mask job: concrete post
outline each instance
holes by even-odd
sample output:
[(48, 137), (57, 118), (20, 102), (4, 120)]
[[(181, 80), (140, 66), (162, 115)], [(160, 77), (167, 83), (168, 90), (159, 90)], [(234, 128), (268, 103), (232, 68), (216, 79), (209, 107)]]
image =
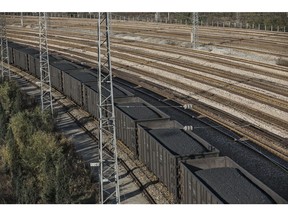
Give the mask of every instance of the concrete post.
[(219, 22), (217, 20), (217, 27), (219, 27)]
[(201, 19), (201, 27), (203, 23)]
[(254, 22), (252, 25), (252, 29), (254, 29)]
[(271, 24), (271, 31), (273, 31), (273, 26)]
[(231, 26), (231, 22), (229, 20), (229, 29)]
[(267, 29), (266, 24), (265, 26), (265, 32)]
[(283, 32), (286, 32), (286, 26), (284, 26), (284, 28)]
[(212, 19), (212, 28), (214, 25), (214, 23)]
[(260, 30), (260, 24), (258, 24), (258, 30)]
[(279, 33), (279, 26), (277, 26), (277, 30)]
[(223, 22), (223, 27), (225, 27), (225, 22)]

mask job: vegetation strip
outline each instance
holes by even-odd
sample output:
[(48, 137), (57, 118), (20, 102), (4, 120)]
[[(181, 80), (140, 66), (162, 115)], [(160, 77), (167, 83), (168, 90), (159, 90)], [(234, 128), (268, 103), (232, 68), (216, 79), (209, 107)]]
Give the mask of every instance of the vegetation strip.
[(65, 137), (55, 132), (55, 123), (52, 117), (49, 113), (42, 113), (39, 107), (34, 103), (27, 100), (15, 82), (5, 82), (0, 84), (0, 179), (1, 183), (0, 188), (0, 203), (17, 203), (22, 204), (51, 203), (55, 204), (74, 203), (95, 203), (96, 191), (90, 179), (89, 171), (85, 169), (84, 164), (77, 155), (71, 143)]

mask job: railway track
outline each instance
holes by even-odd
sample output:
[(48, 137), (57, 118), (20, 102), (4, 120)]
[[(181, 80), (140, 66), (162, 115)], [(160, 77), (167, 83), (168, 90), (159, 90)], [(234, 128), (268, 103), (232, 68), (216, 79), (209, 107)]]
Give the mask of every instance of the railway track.
[[(198, 74), (192, 76), (186, 71), (177, 69), (177, 74), (180, 74), (185, 77), (198, 82), (204, 82), (213, 86), (211, 87), (225, 90), (241, 96), (245, 96), (252, 100), (254, 100), (286, 112), (287, 110), (287, 102), (277, 98), (273, 98), (255, 91), (248, 90), (240, 86), (226, 84), (225, 82), (202, 76)], [(151, 67), (160, 69), (164, 68), (171, 73), (175, 71), (175, 69), (167, 65), (151, 62), (144, 61), (147, 59), (165, 60), (155, 54), (148, 53), (126, 49), (122, 47), (113, 47), (115, 51), (112, 56), (123, 60), (124, 59), (129, 60), (135, 64), (142, 65), (148, 65)], [(76, 46), (77, 38), (73, 39), (69, 39), (67, 34), (60, 37), (60, 33), (58, 31), (52, 32), (52, 34), (56, 33), (55, 36), (58, 40), (63, 39), (62, 41), (51, 43), (59, 46), (58, 50), (69, 55), (74, 55), (74, 58), (78, 58), (80, 54), (76, 51), (71, 50), (59, 49), (65, 42), (67, 47), (69, 46), (78, 49), (82, 49), (88, 52), (95, 50), (91, 46), (92, 40), (91, 36), (80, 39), (78, 37), (78, 43), (81, 42), (81, 46)], [(232, 67), (238, 67), (242, 65), (243, 69), (244, 70), (252, 72), (252, 71), (264, 76), (270, 76), (277, 79), (287, 80), (287, 76), (274, 72), (273, 73), (265, 71), (264, 67), (268, 66), (272, 69), (273, 66), (266, 64), (258, 64), (258, 66), (264, 68), (255, 70), (255, 66), (251, 66), (256, 62), (250, 62), (249, 60), (245, 60), (244, 65), (236, 60), (240, 58), (231, 57), (228, 64), (226, 59), (226, 65)], [(250, 109), (248, 110), (237, 103), (231, 104), (232, 102), (220, 96), (216, 97), (208, 92), (204, 92), (200, 89), (194, 88), (190, 86), (185, 86), (186, 90), (202, 96), (208, 99), (212, 98), (220, 103), (229, 105), (231, 108), (241, 110), (246, 110), (245, 112), (259, 119), (263, 119), (263, 115), (256, 110)], [(250, 80), (238, 74), (238, 76), (231, 80), (241, 83), (249, 84), (250, 86), (252, 82), (254, 87), (262, 88), (267, 91), (269, 91), (286, 96), (285, 86), (277, 85), (273, 87), (273, 82), (262, 81), (264, 80), (262, 79), (255, 80), (259, 82), (254, 82), (255, 78)], [(176, 60), (172, 58), (169, 58), (170, 63), (179, 66), (192, 67), (199, 71), (205, 72), (205, 66), (200, 66), (200, 64), (192, 64), (183, 60)], [(160, 46), (147, 43), (143, 43), (142, 47), (145, 49), (151, 49), (153, 45), (158, 51), (167, 52), (169, 49), (169, 52), (173, 51), (177, 54), (185, 52), (189, 54), (188, 50), (182, 49), (184, 50), (177, 53), (176, 49), (168, 46)], [(215, 57), (211, 61), (218, 61), (219, 64), (224, 64), (226, 56), (212, 55), (204, 55), (204, 52), (194, 52), (199, 57), (208, 61), (213, 56)], [(287, 128), (287, 121), (280, 119), (274, 120), (267, 112), (265, 119), (266, 124), (283, 125), (279, 127), (284, 129)], [(223, 70), (211, 69), (207, 70), (206, 68), (207, 73), (215, 75), (215, 76), (221, 74), (222, 78), (228, 79), (229, 73)], [(132, 57), (128, 55), (118, 54), (121, 52), (134, 52), (134, 55), (140, 56), (143, 59)], [(278, 143), (276, 148), (285, 148), (286, 144), (278, 139), (274, 144)], [(125, 40), (113, 39), (123, 45), (128, 46), (130, 42)], [(93, 57), (84, 53), (81, 53), (82, 59), (92, 59)], [(125, 65), (116, 62), (118, 68), (125, 68)], [(287, 69), (283, 67), (277, 67), (277, 69), (281, 68), (281, 70), (286, 71)], [(141, 71), (143, 75), (148, 76), (147, 72)], [(151, 28), (145, 32), (153, 32)], [(152, 28), (157, 30), (157, 24)], [(139, 73), (139, 67), (134, 71)], [(171, 79), (168, 84), (174, 84)], [(80, 23), (74, 26), (79, 28)], [(136, 44), (140, 47), (141, 42)], [(158, 81), (162, 78), (157, 77)], [(91, 30), (89, 26), (86, 29)], [(134, 41), (132, 45), (136, 45)], [(190, 56), (194, 55), (190, 52)], [(132, 70), (131, 66), (128, 70)], [(130, 29), (133, 29), (132, 24)], [(267, 34), (271, 36), (271, 33)]]
[[(179, 60), (170, 58), (168, 59), (162, 57), (158, 55), (153, 55), (149, 53), (134, 52), (135, 57), (133, 57), (123, 53), (121, 49), (119, 50), (115, 49), (119, 52), (112, 52), (113, 56), (123, 60), (128, 60), (139, 65), (144, 65), (158, 69), (165, 69), (165, 71), (172, 73), (176, 73), (186, 78), (209, 85), (218, 89), (222, 89), (236, 94), (268, 105), (283, 111), (287, 111), (287, 102), (276, 98), (269, 97), (262, 93), (257, 92), (252, 90), (237, 86), (237, 83), (232, 85), (226, 82), (221, 81), (217, 80), (201, 75), (193, 74), (185, 70), (177, 69), (173, 67), (158, 63), (154, 62), (150, 62), (138, 57), (149, 57), (149, 59), (164, 61), (171, 63), (169, 64), (179, 65), (183, 64), (183, 61), (177, 62)], [(51, 44), (56, 45), (63, 46), (63, 43), (65, 43), (70, 47), (75, 47), (78, 49), (85, 49), (92, 52), (95, 50), (92, 48), (86, 47), (83, 45), (78, 46), (75, 44), (70, 44), (69, 42), (65, 42), (53, 41)], [(192, 92), (196, 95), (200, 95), (203, 90), (195, 88)], [(210, 73), (211, 70), (216, 74), (221, 70), (210, 69), (206, 69), (207, 73)], [(280, 120), (276, 125), (280, 123), (279, 125), (283, 124), (286, 129), (285, 122)], [(116, 63), (119, 68), (125, 68), (125, 65)], [(187, 67), (192, 67), (197, 70), (197, 67), (194, 68), (194, 64), (187, 64), (186, 62)], [(269, 122), (273, 122), (268, 114), (267, 118)], [(288, 78), (286, 77), (277, 77), (280, 79)], [(283, 92), (283, 89), (277, 91), (279, 93)], [(221, 104), (230, 104), (230, 101)], [(142, 74), (147, 76), (148, 74), (143, 72)], [(258, 114), (254, 112), (254, 116), (257, 116)], [(253, 114), (253, 111), (249, 111), (249, 113)], [(229, 79), (228, 74), (225, 78)], [(275, 85), (273, 89), (277, 89)], [(237, 107), (235, 104), (234, 109)], [(170, 83), (174, 81), (172, 79)], [(266, 90), (269, 90), (266, 86)], [(192, 89), (190, 87), (189, 91)], [(241, 108), (243, 111), (243, 106)]]
[[(189, 57), (197, 58), (202, 60), (206, 60), (210, 61), (214, 63), (228, 64), (229, 66), (233, 65), (233, 67), (239, 67), (249, 71), (255, 71), (255, 65), (262, 67), (263, 68), (258, 68), (256, 72), (260, 70), (260, 74), (267, 74), (267, 68), (272, 69), (276, 71), (279, 70), (288, 72), (288, 68), (286, 67), (268, 64), (261, 62), (253, 61), (227, 55), (218, 54), (200, 51), (201, 50), (192, 50), (189, 48), (182, 48), (180, 49), (174, 46), (165, 44), (152, 44), (141, 40), (141, 42), (129, 39), (121, 39), (112, 37), (112, 45), (115, 44), (124, 45), (128, 47), (136, 47), (152, 50), (173, 53), (173, 54), (182, 55)], [(91, 46), (95, 46), (94, 34), (85, 34), (77, 32), (73, 32), (73, 36), (71, 36), (71, 33), (64, 30), (54, 29), (50, 31), (50, 38), (60, 39), (64, 41), (69, 41), (77, 43), (83, 43)], [(16, 34), (22, 33), (26, 35), (38, 37), (38, 31), (29, 29), (17, 28), (15, 29), (9, 29), (9, 32)], [(226, 61), (229, 60), (229, 62)]]
[[(279, 94), (287, 96), (287, 92), (285, 90), (286, 86), (277, 85), (277, 83), (273, 82), (265, 81), (265, 80), (238, 74), (234, 73), (232, 78), (230, 72), (213, 68), (209, 68), (209, 71), (206, 70), (208, 69), (205, 65), (197, 64), (178, 59), (166, 57), (162, 57), (162, 56), (141, 51), (122, 48), (113, 47), (113, 49), (119, 52), (133, 53), (135, 55), (141, 56), (147, 58), (160, 60), (165, 61), (169, 61), (169, 63), (175, 65), (188, 68), (192, 68), (195, 70), (203, 72), (207, 72), (210, 74), (235, 81), (240, 83), (244, 83), (249, 82), (249, 86), (250, 85), (269, 91)], [(270, 76), (282, 80), (288, 81), (288, 77), (283, 74), (277, 74), (269, 73), (264, 71), (256, 70), (254, 68), (254, 72), (267, 76)], [(81, 49), (88, 51), (94, 51), (94, 49), (84, 46), (86, 45), (82, 45), (76, 48)], [(240, 65), (231, 62), (230, 67), (240, 67)], [(252, 66), (250, 69), (251, 73), (253, 71)], [(247, 70), (244, 64), (243, 69)], [(225, 63), (228, 65), (230, 64)], [(88, 46), (92, 44), (87, 45)], [(67, 43), (69, 42), (64, 42)], [(204, 59), (207, 60), (209, 59)]]
[[(287, 38), (284, 34), (266, 31), (262, 31), (242, 29), (217, 28), (205, 27), (201, 27), (199, 32), (200, 34), (200, 38), (204, 39), (203, 43), (207, 45), (209, 44), (222, 47), (231, 48), (244, 51), (262, 53), (262, 54), (271, 55), (271, 48), (279, 50), (281, 52), (274, 53), (287, 58), (286, 49), (287, 51), (286, 42)], [(165, 38), (172, 41), (189, 42), (190, 40), (190, 28), (186, 26), (178, 27), (182, 25), (161, 24), (149, 23), (143, 26), (142, 28), (143, 22), (140, 29), (135, 23), (129, 25), (130, 22), (121, 22), (115, 21), (115, 25), (112, 25), (112, 30), (120, 34), (130, 32), (138, 36), (153, 37)], [(52, 18), (50, 23), (51, 27), (56, 28), (66, 20), (67, 27), (77, 29), (81, 28), (88, 30), (95, 29), (95, 24), (94, 20), (86, 19), (86, 24), (83, 24), (83, 19), (78, 20), (57, 18)], [(37, 18), (33, 18), (27, 21), (27, 23), (33, 24), (37, 23)], [(163, 26), (169, 26), (162, 30)], [(179, 33), (180, 28), (183, 33)], [(10, 20), (11, 25), (14, 22)], [(253, 49), (250, 47), (256, 47)]]
[(278, 160), (273, 159), (257, 149), (245, 141), (238, 137), (235, 137), (235, 135), (231, 135), (231, 133), (226, 133), (228, 132), (223, 131), (221, 127), (220, 128), (212, 124), (210, 124), (204, 121), (192, 114), (186, 110), (182, 108), (183, 107), (179, 104), (175, 104), (175, 102), (171, 101), (172, 100), (161, 99), (153, 94), (146, 92), (148, 91), (143, 90), (140, 88), (136, 88), (119, 79), (115, 80), (117, 84), (120, 84), (134, 91), (137, 91), (150, 97), (156, 100), (160, 100), (163, 105), (170, 106), (187, 116), (189, 118), (193, 118), (193, 119), (197, 118), (199, 122), (200, 122), (216, 130), (220, 133), (228, 137), (229, 137), (242, 145), (244, 145), (248, 148), (271, 161), (271, 162), (287, 172), (288, 174), (288, 167), (277, 161)]
[[(260, 139), (261, 140), (266, 140), (264, 143), (267, 143), (267, 140), (270, 140), (269, 141), (273, 140), (274, 150), (275, 155), (280, 155), (283, 159), (283, 148), (284, 150), (284, 155), (286, 154), (285, 145), (282, 140), (280, 141), (279, 139), (275, 141), (275, 138), (271, 139), (271, 136), (270, 139), (265, 139)], [(74, 57), (78, 55), (79, 57), (79, 53), (71, 51), (67, 52), (68, 51), (64, 49), (64, 51), (62, 50), (61, 52), (65, 54), (71, 55), (73, 53), (75, 54)], [(87, 60), (88, 59), (90, 58), (91, 60), (91, 56), (84, 54), (80, 54), (83, 56), (77, 60), (82, 59), (83, 61), (83, 58)], [(246, 131), (245, 135), (249, 134), (248, 138), (255, 137), (255, 135), (254, 133), (252, 137), (251, 131), (247, 133), (247, 131)], [(236, 124), (237, 126), (236, 125), (237, 131), (242, 124)], [(282, 156), (281, 153), (279, 154), (279, 147), (282, 148)], [(125, 69), (125, 65), (118, 65), (118, 67), (124, 67)], [(259, 139), (252, 139), (255, 141), (257, 140), (257, 144), (258, 142), (259, 144)], [(60, 51), (60, 49), (55, 48), (55, 51)], [(138, 68), (135, 72), (139, 73), (139, 69)], [(266, 136), (262, 136), (263, 132), (262, 130), (261, 137), (268, 137)], [(236, 122), (234, 118), (233, 120), (229, 122)], [(202, 112), (203, 114), (203, 110), (205, 109), (201, 108)], [(260, 115), (255, 111), (256, 115)], [(214, 116), (210, 114), (210, 118)], [(254, 129), (253, 132), (258, 131)], [(129, 68), (129, 70), (132, 70), (132, 68)], [(268, 146), (271, 146), (271, 144), (268, 144)], [(277, 149), (276, 152), (275, 152), (275, 148)], [(248, 127), (250, 128), (251, 127), (252, 129), (252, 126)], [(206, 114), (207, 116), (207, 112), (206, 110)], [(271, 148), (269, 148), (271, 152)], [(146, 73), (148, 72), (143, 71)], [(212, 111), (215, 112), (215, 111), (216, 110)], [(220, 115), (223, 116), (223, 115), (224, 114)], [(259, 135), (259, 130), (258, 133)], [(263, 146), (263, 142), (262, 145)], [(265, 148), (267, 149), (267, 147)], [(114, 64), (115, 66), (115, 63)], [(223, 104), (223, 101), (222, 102)], [(215, 119), (215, 116), (214, 117)], [(223, 124), (223, 121), (222, 122)], [(235, 128), (235, 125), (234, 126)], [(285, 156), (284, 157), (285, 159)]]
[[(239, 67), (249, 71), (252, 71), (261, 75), (267, 75), (272, 76), (277, 78), (281, 78), (281, 74), (277, 76), (277, 70), (288, 72), (288, 68), (286, 67), (259, 62), (230, 56), (212, 53), (207, 52), (198, 50), (193, 50), (186, 48), (182, 48), (180, 49), (177, 47), (169, 45), (158, 44), (154, 44), (146, 42), (142, 42), (131, 40), (115, 38), (112, 37), (112, 43), (130, 47), (135, 47), (163, 52), (167, 52), (172, 53), (178, 55), (184, 55), (187, 57), (195, 58), (221, 64), (235, 67)], [(70, 33), (63, 30), (52, 30), (50, 34), (50, 38), (58, 39), (64, 41), (68, 41), (78, 43), (89, 46), (95, 46), (94, 35), (87, 35), (78, 32), (73, 32), (73, 38)], [(38, 37), (38, 31), (33, 30), (29, 29), (27, 30), (23, 30), (18, 28), (14, 29), (15, 28), (7, 30), (13, 35), (21, 33), (25, 34), (24, 38), (30, 36)], [(273, 73), (267, 73), (267, 68), (276, 71)], [(259, 68), (255, 68), (255, 65), (259, 66)], [(287, 79), (287, 75), (283, 77)], [(213, 57), (213, 59), (210, 58)]]
[(187, 99), (187, 96), (181, 94), (177, 94), (169, 89), (162, 86), (156, 85), (153, 83), (141, 80), (135, 76), (130, 78), (124, 78), (132, 83), (136, 83), (143, 87), (151, 90), (160, 95), (164, 96), (168, 98), (173, 98), (177, 102), (182, 105), (187, 104), (193, 104), (193, 110), (210, 118), (222, 125), (243, 136), (248, 138), (258, 144), (258, 145), (285, 160), (287, 160), (286, 145), (282, 138), (266, 131), (258, 128), (250, 124), (249, 123), (234, 116), (232, 116), (222, 111), (209, 106), (191, 98)]
[[(168, 109), (165, 107), (171, 107), (170, 110), (177, 110), (182, 113), (187, 117), (182, 117), (185, 122), (191, 122), (192, 118), (195, 125), (192, 123), (197, 131), (193, 131), (197, 134), (201, 131), (207, 131), (203, 137), (205, 139), (212, 143), (216, 144), (214, 140), (217, 139), (218, 134), (222, 134), (226, 137), (229, 137), (232, 142), (225, 139), (227, 141), (221, 141), (215, 146), (221, 150), (221, 151), (228, 153), (229, 156), (235, 159), (237, 153), (233, 152), (229, 153), (231, 147), (236, 148), (242, 148), (241, 152), (242, 153), (238, 152), (239, 162), (242, 166), (244, 166), (248, 169), (263, 181), (271, 181), (268, 184), (276, 190), (283, 191), (283, 187), (281, 190), (275, 183), (279, 177), (276, 173), (274, 180), (267, 178), (267, 176), (274, 175), (269, 170), (267, 175), (266, 165), (263, 164), (259, 166), (258, 162), (255, 161), (256, 158), (261, 157), (266, 159), (272, 163), (285, 173), (287, 174), (288, 170), (288, 164), (280, 160), (276, 157), (264, 151), (256, 145), (252, 143), (246, 139), (243, 139), (243, 133), (238, 133), (236, 134), (210, 121), (207, 122), (207, 118), (203, 116), (189, 110), (183, 110), (181, 103), (175, 103), (179, 97), (175, 95), (175, 98), (167, 98), (163, 96), (160, 96), (161, 91), (157, 93), (154, 93), (156, 88), (151, 91), (144, 88), (148, 86), (143, 85), (143, 81), (139, 80), (139, 86), (135, 85), (127, 84), (127, 81), (116, 78), (115, 80), (118, 85), (123, 83), (122, 87), (127, 86), (127, 90), (134, 92), (141, 92), (141, 94), (146, 95), (143, 99), (147, 100), (155, 106), (157, 106), (165, 112)], [(201, 122), (204, 126), (198, 127), (196, 122)], [(132, 77), (130, 81), (136, 82), (134, 81), (138, 79), (136, 77)], [(208, 134), (214, 130), (217, 131), (217, 135), (212, 133), (211, 135)], [(179, 116), (180, 115), (176, 114), (175, 118), (179, 121)], [(242, 151), (244, 149), (249, 149), (249, 153), (245, 151)], [(271, 135), (272, 140), (276, 139)], [(162, 88), (162, 92), (167, 90)], [(263, 132), (265, 138), (267, 134)], [(255, 152), (255, 154), (251, 155), (252, 152)], [(147, 85), (151, 87), (148, 82)], [(154, 100), (150, 100), (151, 97)], [(232, 127), (226, 127), (230, 129)], [(169, 95), (169, 92), (166, 93)], [(264, 176), (260, 176), (264, 174)]]
[[(193, 73), (183, 70), (174, 68), (174, 67), (159, 64), (152, 62), (148, 62), (144, 60), (143, 62), (136, 62), (141, 65), (147, 65), (155, 67), (153, 68), (164, 69), (170, 72), (176, 72), (182, 75), (186, 78), (192, 79), (220, 89), (224, 89), (228, 91), (266, 104), (287, 112), (288, 110), (288, 102), (275, 98), (273, 98), (255, 91), (246, 89), (242, 87), (237, 86), (238, 83), (234, 84), (230, 84), (226, 82), (222, 81), (196, 74), (191, 74)], [(133, 55), (138, 56), (149, 59), (148, 61), (152, 60), (156, 60), (164, 62), (170, 65), (184, 66), (193, 68), (193, 70), (201, 71), (201, 67), (196, 64), (187, 63), (187, 62), (176, 59), (169, 58), (156, 55), (144, 53), (140, 51), (135, 52), (131, 51), (126, 51), (126, 53), (130, 52), (130, 54), (133, 53)], [(124, 55), (124, 59), (129, 59), (129, 55), (125, 55), (122, 49), (116, 49), (119, 53), (113, 52), (113, 56), (120, 58), (119, 54)], [(217, 75), (222, 72), (221, 70), (206, 68), (205, 72), (210, 74)], [(288, 93), (282, 91), (276, 89), (277, 93), (283, 95), (288, 96)], [(223, 78), (229, 79), (231, 77), (227, 74), (223, 75), (225, 72), (221, 74)], [(237, 82), (245, 83), (246, 82), (245, 78), (240, 80), (237, 80)], [(268, 87), (264, 86), (265, 89), (271, 91), (273, 86)], [(287, 80), (288, 82), (288, 77), (285, 77)], [(134, 63), (136, 61), (131, 61)], [(203, 67), (202, 70), (204, 72)]]

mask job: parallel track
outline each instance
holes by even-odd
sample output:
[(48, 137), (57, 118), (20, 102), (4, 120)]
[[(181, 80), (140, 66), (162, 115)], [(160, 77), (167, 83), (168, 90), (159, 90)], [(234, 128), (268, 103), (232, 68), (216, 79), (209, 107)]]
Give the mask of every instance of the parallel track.
[[(198, 58), (202, 60), (207, 60), (211, 62), (216, 63), (227, 64), (227, 59), (233, 62), (228, 62), (228, 66), (233, 64), (233, 67), (239, 67), (249, 71), (262, 72), (258, 74), (266, 74), (264, 68), (269, 68), (274, 70), (278, 69), (279, 70), (288, 72), (288, 68), (286, 67), (274, 65), (269, 64), (245, 59), (221, 54), (216, 54), (198, 50), (192, 50), (188, 48), (181, 47), (181, 48), (170, 45), (160, 44), (154, 44), (142, 41), (141, 42), (129, 39), (122, 39), (116, 38), (112, 36), (111, 40), (112, 44), (117, 44), (130, 46), (154, 50), (159, 51), (167, 52), (179, 55), (183, 55), (189, 57)], [(79, 32), (69, 32), (69, 29), (61, 29), (63, 30), (56, 29), (52, 29), (48, 32), (50, 33), (49, 38), (53, 38), (58, 39), (64, 41), (68, 41), (89, 46), (95, 46), (95, 35), (87, 32), (83, 33)], [(21, 33), (25, 34), (24, 38), (30, 36), (38, 37), (38, 31), (31, 29), (24, 29), (12, 27), (7, 30), (15, 35)], [(256, 65), (262, 67), (262, 69), (256, 68), (251, 65)], [(269, 52), (269, 56), (273, 53)], [(210, 58), (213, 57), (213, 59)]]
[[(285, 147), (285, 143), (282, 142), (282, 140), (274, 136), (271, 137), (268, 133), (261, 130), (251, 125), (246, 126), (248, 123), (244, 123), (245, 127), (243, 127), (243, 123), (236, 118), (223, 113), (211, 108), (209, 112), (207, 110), (207, 106), (200, 105), (197, 111), (206, 115), (219, 122), (219, 115), (221, 117), (225, 116), (226, 122), (226, 126), (228, 121), (233, 124), (227, 127), (232, 127), (234, 124), (234, 130), (240, 131), (244, 136), (248, 137), (257, 143), (261, 142), (261, 146), (271, 151), (282, 158), (287, 159)], [(72, 53), (74, 59), (81, 60), (86, 59), (86, 61), (92, 57), (86, 54), (81, 54), (81, 57), (76, 57), (80, 55), (78, 52), (65, 49), (60, 49), (56, 47), (55, 50), (57, 52), (61, 52), (61, 54), (71, 55)], [(136, 74), (143, 73), (151, 77), (151, 74), (146, 74), (149, 72), (143, 70), (135, 69)], [(125, 65), (118, 64), (114, 62), (113, 66), (117, 66), (120, 68), (125, 68)], [(254, 114), (260, 118), (263, 117), (256, 111), (250, 110), (255, 113)], [(267, 115), (267, 122), (271, 122), (271, 118)], [(193, 87), (189, 86), (185, 86), (190, 89), (188, 90), (193, 90)], [(220, 96), (219, 100), (220, 103), (224, 103)], [(193, 104), (198, 104), (200, 103), (194, 100)], [(190, 101), (186, 100), (186, 103), (191, 103), (191, 99), (188, 100)], [(171, 84), (175, 84), (175, 81), (171, 80)], [(155, 74), (155, 79), (160, 79)], [(133, 71), (133, 68), (129, 67), (129, 70)], [(119, 74), (118, 70), (116, 70), (116, 74)], [(205, 96), (209, 98), (209, 93)], [(220, 120), (220, 121), (223, 125), (223, 120)], [(196, 89), (194, 92), (200, 91)], [(54, 46), (50, 45), (50, 50), (52, 46)], [(246, 131), (244, 133), (241, 131)], [(267, 134), (268, 136), (270, 138), (267, 138)], [(183, 88), (183, 85), (180, 86)], [(228, 101), (225, 103), (229, 103)], [(265, 143), (263, 146), (263, 142)], [(212, 115), (210, 114), (215, 113)], [(237, 105), (236, 106), (237, 109)]]
[[(219, 132), (219, 133), (231, 138), (235, 140), (235, 142), (237, 142), (256, 152), (260, 155), (266, 158), (271, 161), (271, 162), (287, 172), (288, 174), (288, 167), (287, 167), (275, 160), (268, 156), (249, 144), (245, 140), (243, 141), (228, 133), (227, 133), (220, 129), (222, 128), (217, 127), (202, 120), (200, 119), (202, 118), (198, 118), (197, 120), (202, 123), (208, 126), (209, 127), (213, 128)], [(189, 118), (196, 118), (196, 116), (190, 113), (179, 106), (175, 106), (174, 102), (170, 100), (160, 100), (163, 104), (165, 106), (170, 106), (187, 116)], [(159, 100), (159, 97), (156, 96), (152, 94), (147, 93), (147, 91), (145, 91), (139, 88), (136, 88), (118, 79), (114, 81), (115, 83), (123, 85), (131, 89), (133, 89), (133, 91), (138, 91), (156, 100)]]
[[(225, 71), (214, 68), (207, 68), (199, 64), (189, 63), (180, 59), (162, 57), (158, 55), (137, 50), (133, 50), (123, 47), (114, 46), (113, 57), (124, 60), (128, 60), (138, 65), (146, 65), (150, 67), (161, 69), (165, 68), (165, 71), (173, 72), (195, 81), (205, 83), (210, 85), (214, 88), (222, 89), (227, 91), (270, 106), (278, 109), (287, 112), (288, 105), (287, 101), (280, 100), (255, 91), (234, 85), (230, 85), (222, 81), (196, 74), (191, 74), (186, 71), (152, 61), (152, 59), (161, 61), (164, 63), (169, 60), (167, 63), (183, 67), (191, 67), (198, 71), (206, 71), (210, 74), (219, 76), (228, 79), (229, 74)], [(256, 70), (252, 65), (256, 62), (241, 59), (242, 63), (237, 62), (239, 58), (201, 52), (190, 53), (185, 49), (178, 51), (172, 46), (166, 46), (154, 45), (147, 43), (132, 42), (145, 49), (152, 49), (152, 45), (157, 50), (163, 52), (174, 52), (174, 54), (180, 54), (187, 53), (191, 58), (195, 54), (200, 60), (208, 60), (215, 57), (211, 60), (232, 67), (241, 67), (247, 71), (252, 71), (261, 75), (270, 76), (276, 79), (284, 80), (288, 80), (288, 76), (283, 73), (279, 74), (278, 72), (273, 73), (265, 71), (264, 67), (268, 67), (275, 70), (275, 68), (280, 69), (284, 72), (288, 71), (288, 69), (280, 66), (276, 67), (268, 64), (262, 64), (258, 62), (258, 65), (264, 69), (257, 68)], [(79, 51), (67, 50), (71, 48), (81, 49), (86, 51), (95, 52), (95, 48), (91, 47), (93, 45), (91, 36), (82, 38), (68, 38), (69, 33), (60, 36), (59, 31), (51, 31), (51, 35), (58, 40), (57, 42), (51, 38), (50, 40), (52, 49), (66, 55), (74, 55), (74, 59), (83, 61), (85, 59), (86, 63), (91, 64), (93, 56), (83, 53), (79, 54)], [(268, 123), (284, 129), (288, 128), (288, 123), (284, 120), (270, 116), (269, 114), (265, 114), (236, 102), (232, 102), (220, 96), (213, 95), (208, 92), (204, 92), (199, 89), (187, 85), (179, 84), (175, 85), (175, 81), (171, 79), (167, 78), (165, 82), (188, 90), (196, 95), (200, 95), (208, 99), (212, 99), (221, 104), (225, 104), (232, 108), (240, 111), (244, 111), (257, 119), (260, 119)], [(273, 86), (274, 83), (259, 79), (246, 77), (239, 74), (231, 79), (237, 82), (246, 84), (279, 94), (287, 96), (286, 86), (277, 85)], [(245, 135), (249, 134), (248, 138), (255, 137), (250, 135), (258, 132), (260, 138), (256, 139), (252, 138), (254, 141), (265, 140), (266, 144), (272, 140), (273, 149), (285, 155), (287, 154), (286, 145), (279, 137), (275, 136), (273, 138), (269, 135), (267, 140), (266, 132), (251, 125), (249, 125), (250, 132), (246, 132)], [(163, 78), (150, 74), (146, 71), (132, 68), (118, 62), (112, 64), (119, 68), (127, 69), (136, 73), (152, 77), (156, 80), (163, 81)], [(237, 118), (226, 117), (236, 125), (237, 130), (243, 126), (242, 120), (237, 124)], [(131, 41), (117, 39), (113, 39), (121, 45), (131, 46)], [(208, 115), (207, 109), (203, 110), (202, 106), (199, 106), (202, 113)], [(209, 117), (220, 115), (216, 110), (212, 108), (214, 114)], [(33, 35), (33, 31), (30, 35), (30, 40), (33, 40)], [(29, 36), (24, 36), (21, 40), (25, 38), (29, 40)], [(58, 48), (63, 45), (70, 48)], [(124, 73), (116, 70), (119, 75)], [(143, 58), (147, 59), (151, 59), (151, 61), (144, 60)], [(13, 35), (13, 29), (11, 36), (18, 37)], [(229, 58), (229, 63), (225, 58)], [(131, 56), (131, 53), (137, 57)], [(130, 54), (122, 54), (125, 52)], [(23, 32), (27, 32), (25, 29)]]
[[(243, 29), (226, 28), (200, 27), (200, 34), (203, 44), (235, 49), (244, 51), (261, 53), (267, 55), (271, 55), (271, 50), (280, 50), (275, 55), (284, 57), (288, 57), (286, 39), (287, 41), (287, 34), (276, 32), (262, 31)], [(161, 39), (165, 38), (167, 40), (182, 42), (190, 42), (190, 31), (189, 26), (151, 23), (141, 23), (141, 28), (137, 26), (137, 22), (123, 22), (115, 21), (115, 25), (112, 24), (112, 30), (118, 34), (126, 34), (128, 31), (136, 36), (157, 38)], [(51, 18), (50, 24), (51, 28), (57, 28), (65, 22), (67, 27), (76, 29), (95, 30), (95, 21), (88, 19), (79, 19), (55, 18)], [(37, 18), (32, 17), (25, 22), (33, 24), (37, 23)], [(15, 22), (10, 19), (11, 24)], [(82, 22), (85, 20), (86, 23)]]

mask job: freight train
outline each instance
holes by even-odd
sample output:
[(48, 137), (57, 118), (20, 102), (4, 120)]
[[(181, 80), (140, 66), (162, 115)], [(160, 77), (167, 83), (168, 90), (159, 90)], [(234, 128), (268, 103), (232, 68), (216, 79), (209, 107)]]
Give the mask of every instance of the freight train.
[[(136, 158), (140, 160), (163, 182), (174, 197), (175, 203), (183, 203), (187, 204), (192, 203), (231, 203), (235, 204), (246, 203), (288, 203), (285, 200), (237, 164), (228, 157), (219, 157), (219, 151), (200, 137), (191, 131), (185, 131), (183, 126), (155, 107), (114, 83), (113, 89), (114, 93), (116, 128), (117, 139), (122, 141), (134, 154)], [(96, 120), (99, 116), (97, 105), (98, 97), (99, 99), (97, 84), (97, 71), (86, 68), (56, 55), (49, 55), (51, 79), (51, 85), (56, 89), (68, 97), (81, 107), (90, 113)], [(9, 42), (9, 55), (11, 64), (40, 79), (39, 58), (39, 50), (12, 42)]]

